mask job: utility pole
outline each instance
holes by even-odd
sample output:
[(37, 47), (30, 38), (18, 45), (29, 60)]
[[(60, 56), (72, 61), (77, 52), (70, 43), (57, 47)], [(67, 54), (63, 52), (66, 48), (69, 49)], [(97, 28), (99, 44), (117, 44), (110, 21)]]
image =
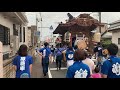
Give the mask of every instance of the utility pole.
[[(38, 21), (37, 12), (36, 15), (36, 31), (38, 31)], [(37, 36), (37, 42), (38, 44), (38, 40), (39, 40)]]
[(101, 35), (101, 12), (98, 12), (99, 17), (99, 21), (100, 25), (99, 26), (99, 31)]
[(36, 16), (36, 31), (38, 28), (38, 22), (37, 13)]
[(40, 37), (40, 41), (42, 37), (42, 16), (40, 11), (39, 15), (40, 13), (40, 22), (41, 20), (40, 24), (41, 22), (41, 26)]

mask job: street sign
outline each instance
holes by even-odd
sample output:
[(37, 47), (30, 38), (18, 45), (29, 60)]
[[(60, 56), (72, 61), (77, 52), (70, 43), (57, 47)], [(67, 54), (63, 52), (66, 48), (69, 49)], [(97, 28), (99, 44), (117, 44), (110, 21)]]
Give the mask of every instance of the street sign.
[(33, 34), (36, 36), (40, 36), (40, 31), (37, 31)]
[(53, 30), (52, 24), (50, 27), (50, 30)]

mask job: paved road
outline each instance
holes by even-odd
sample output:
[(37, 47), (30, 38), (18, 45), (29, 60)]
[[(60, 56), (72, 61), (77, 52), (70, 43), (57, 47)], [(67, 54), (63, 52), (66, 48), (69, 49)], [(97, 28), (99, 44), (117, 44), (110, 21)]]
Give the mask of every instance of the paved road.
[[(58, 72), (56, 68), (56, 63), (54, 62), (49, 64), (49, 68), (48, 75), (49, 76), (45, 77), (43, 75), (42, 69), (43, 71), (41, 63), (41, 58), (38, 54), (35, 59), (34, 57), (34, 60), (33, 65), (31, 78), (65, 78), (67, 69), (64, 63), (62, 63), (62, 67), (60, 71), (59, 69)], [(33, 50), (32, 52), (34, 52)], [(29, 54), (31, 54), (30, 52)]]
[(66, 66), (63, 62), (62, 65), (62, 66), (61, 70), (57, 70), (56, 65), (56, 63), (54, 62), (50, 63), (49, 66), (48, 76), (46, 77), (44, 77), (42, 71), (41, 58), (40, 56), (37, 56), (34, 60), (32, 73), (31, 77), (34, 78), (66, 78), (66, 74), (67, 70)]
[(50, 63), (49, 70), (50, 70), (49, 77), (50, 78), (65, 78), (67, 70), (67, 69), (64, 63), (62, 63), (62, 67), (61, 70), (57, 70), (56, 65), (56, 63), (54, 61), (51, 65)]
[(43, 71), (41, 63), (41, 57), (37, 55), (37, 56), (34, 60), (33, 65), (31, 78), (49, 78), (47, 77), (49, 76), (45, 77), (43, 75), (42, 69)]

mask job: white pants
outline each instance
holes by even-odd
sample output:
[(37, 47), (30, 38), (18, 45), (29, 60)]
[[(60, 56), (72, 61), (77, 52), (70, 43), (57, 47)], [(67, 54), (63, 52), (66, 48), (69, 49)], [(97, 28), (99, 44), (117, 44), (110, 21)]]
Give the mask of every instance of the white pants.
[(68, 60), (67, 63), (67, 68), (72, 65), (73, 65), (74, 61), (75, 60)]

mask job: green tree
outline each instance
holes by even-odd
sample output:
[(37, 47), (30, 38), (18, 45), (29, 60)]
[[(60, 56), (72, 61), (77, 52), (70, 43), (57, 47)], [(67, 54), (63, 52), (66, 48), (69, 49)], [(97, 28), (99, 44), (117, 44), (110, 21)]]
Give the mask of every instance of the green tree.
[(113, 42), (109, 39), (103, 39), (102, 42), (103, 48), (107, 48), (109, 45), (110, 44)]

